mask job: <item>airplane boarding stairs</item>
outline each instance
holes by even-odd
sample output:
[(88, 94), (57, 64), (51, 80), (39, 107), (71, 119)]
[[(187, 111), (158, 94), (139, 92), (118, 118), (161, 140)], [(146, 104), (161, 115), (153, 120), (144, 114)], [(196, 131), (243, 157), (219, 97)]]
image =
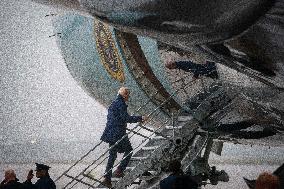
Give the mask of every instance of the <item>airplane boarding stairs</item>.
[[(167, 175), (166, 170), (170, 161), (174, 159), (181, 160), (183, 171), (189, 171), (191, 163), (198, 157), (200, 157), (202, 150), (206, 145), (210, 137), (207, 131), (202, 130), (200, 126), (209, 123), (204, 121), (219, 110), (223, 109), (230, 104), (231, 100), (220, 85), (213, 85), (207, 90), (188, 100), (183, 106), (183, 110), (180, 110), (178, 114), (174, 114), (159, 127), (154, 129), (138, 123), (133, 129), (129, 130), (130, 133), (137, 134), (144, 139), (141, 144), (134, 148), (132, 157), (124, 173), (124, 177), (120, 178), (112, 178), (112, 186), (116, 189), (122, 189), (137, 183), (138, 188), (142, 181), (147, 182), (147, 188), (151, 188), (156, 187), (160, 180)], [(91, 174), (102, 164), (105, 166), (109, 148), (90, 164), (78, 172), (71, 171), (77, 166), (97, 148), (103, 144), (100, 142), (59, 177), (55, 181), (64, 180), (65, 184), (62, 188), (108, 188), (101, 184), (103, 178), (103, 172), (99, 176)], [(142, 129), (147, 130), (151, 135), (142, 134), (138, 131)], [(121, 163), (119, 162), (114, 165), (114, 169)], [(154, 117), (154, 111), (148, 115)], [(213, 120), (218, 121), (224, 113), (218, 118)], [(156, 107), (155, 112), (162, 108)], [(114, 146), (121, 141), (119, 140)], [(165, 103), (164, 101), (161, 106)]]

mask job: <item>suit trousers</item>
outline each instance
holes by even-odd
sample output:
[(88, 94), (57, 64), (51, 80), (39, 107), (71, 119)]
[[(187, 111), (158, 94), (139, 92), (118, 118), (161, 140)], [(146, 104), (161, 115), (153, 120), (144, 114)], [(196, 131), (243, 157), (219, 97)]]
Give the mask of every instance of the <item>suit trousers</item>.
[[(110, 179), (111, 179), (112, 175), (112, 169), (115, 161), (117, 157), (117, 153), (124, 153), (123, 158), (123, 159), (118, 167), (121, 171), (124, 171), (126, 168), (131, 158), (132, 154), (131, 152), (133, 149), (129, 141), (128, 137), (127, 137), (115, 146), (109, 151), (109, 156), (106, 168), (105, 174), (105, 178)], [(115, 143), (109, 143), (109, 147), (111, 148)]]

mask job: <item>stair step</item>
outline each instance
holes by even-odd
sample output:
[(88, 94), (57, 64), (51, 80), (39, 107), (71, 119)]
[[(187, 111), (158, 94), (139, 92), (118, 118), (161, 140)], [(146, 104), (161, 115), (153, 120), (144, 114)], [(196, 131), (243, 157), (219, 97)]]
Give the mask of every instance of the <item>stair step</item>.
[(155, 136), (151, 139), (162, 139), (167, 140), (162, 136)]
[(91, 174), (82, 174), (83, 176), (94, 181), (98, 183), (101, 183), (101, 181), (96, 178)]
[(163, 137), (161, 136), (157, 136), (152, 138), (145, 144), (145, 147), (150, 146), (156, 146), (160, 145), (166, 141), (167, 140)]
[(193, 116), (178, 116), (178, 121), (181, 122), (185, 122), (189, 121), (193, 119)]
[[(96, 185), (96, 188), (103, 188), (107, 189), (109, 188), (104, 185), (100, 183), (97, 187)], [(114, 185), (119, 181), (117, 179), (115, 180), (114, 181), (112, 177), (112, 182), (111, 180), (112, 186), (116, 186)]]
[(160, 132), (162, 135), (171, 137), (173, 134), (173, 130), (178, 131), (180, 131), (183, 127), (185, 125), (185, 121), (184, 124), (180, 123), (177, 125), (173, 127), (174, 126), (165, 126)]
[(64, 174), (64, 176), (65, 176), (72, 179), (73, 180), (74, 180), (83, 184), (87, 186), (89, 186), (89, 188), (97, 188), (91, 184), (88, 183), (83, 181), (80, 179), (79, 179), (67, 174)]
[(155, 150), (161, 146), (158, 145), (156, 146), (145, 146), (141, 148), (144, 150), (148, 150), (146, 151), (151, 150), (149, 151)]
[(129, 162), (128, 165), (128, 167), (134, 167), (139, 163), (144, 160), (148, 158), (145, 157), (132, 157)]
[(145, 175), (145, 172), (144, 175), (141, 176), (140, 179), (145, 180), (150, 180), (158, 176), (157, 172), (155, 171), (148, 171), (146, 172), (151, 174), (147, 175), (149, 174)]
[(171, 130), (174, 129), (181, 129), (183, 127), (181, 126), (173, 126), (175, 127), (171, 126), (166, 126), (163, 128)]
[(143, 147), (134, 154), (133, 157), (146, 157), (154, 150), (160, 147), (158, 146), (148, 146), (146, 147), (147, 146)]
[(202, 101), (211, 95), (211, 94), (215, 92), (220, 88), (223, 87), (220, 84), (216, 83), (212, 85), (211, 85), (207, 91), (203, 92), (200, 93), (192, 97), (185, 102), (184, 105), (189, 107), (190, 109), (195, 110), (200, 104), (200, 103), (204, 102)]
[(134, 167), (126, 167), (126, 168), (124, 172), (125, 175), (129, 173), (133, 170)]
[[(94, 177), (93, 175), (89, 174), (83, 174), (83, 176), (87, 178), (96, 182), (97, 183), (99, 184), (94, 188), (109, 188), (102, 184), (102, 181), (99, 180)], [(119, 178), (114, 178), (114, 176), (111, 180), (113, 187), (115, 184), (116, 183), (121, 179)]]
[[(140, 177), (138, 177), (144, 180), (147, 180), (151, 177), (152, 178), (156, 177), (157, 173), (158, 175), (157, 171), (150, 168), (147, 172), (151, 173), (151, 176), (143, 176), (143, 175)], [(127, 167), (125, 171), (124, 170), (125, 174), (125, 175), (130, 173), (131, 175), (131, 171), (135, 168), (131, 167)]]

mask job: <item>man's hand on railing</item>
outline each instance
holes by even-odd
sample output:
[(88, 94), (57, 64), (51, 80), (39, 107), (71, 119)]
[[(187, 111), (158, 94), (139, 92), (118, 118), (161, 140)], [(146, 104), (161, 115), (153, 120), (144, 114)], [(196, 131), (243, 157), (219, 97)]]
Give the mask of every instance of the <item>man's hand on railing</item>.
[(144, 123), (148, 120), (148, 116), (142, 116), (142, 122), (140, 123)]

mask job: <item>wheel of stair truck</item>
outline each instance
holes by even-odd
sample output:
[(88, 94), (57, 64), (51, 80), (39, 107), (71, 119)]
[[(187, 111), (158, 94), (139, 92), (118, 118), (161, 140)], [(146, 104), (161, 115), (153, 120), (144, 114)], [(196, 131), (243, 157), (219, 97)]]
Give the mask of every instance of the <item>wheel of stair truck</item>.
[(182, 138), (180, 137), (179, 137), (175, 138), (174, 142), (175, 140), (175, 145), (180, 146), (178, 145), (182, 145)]

